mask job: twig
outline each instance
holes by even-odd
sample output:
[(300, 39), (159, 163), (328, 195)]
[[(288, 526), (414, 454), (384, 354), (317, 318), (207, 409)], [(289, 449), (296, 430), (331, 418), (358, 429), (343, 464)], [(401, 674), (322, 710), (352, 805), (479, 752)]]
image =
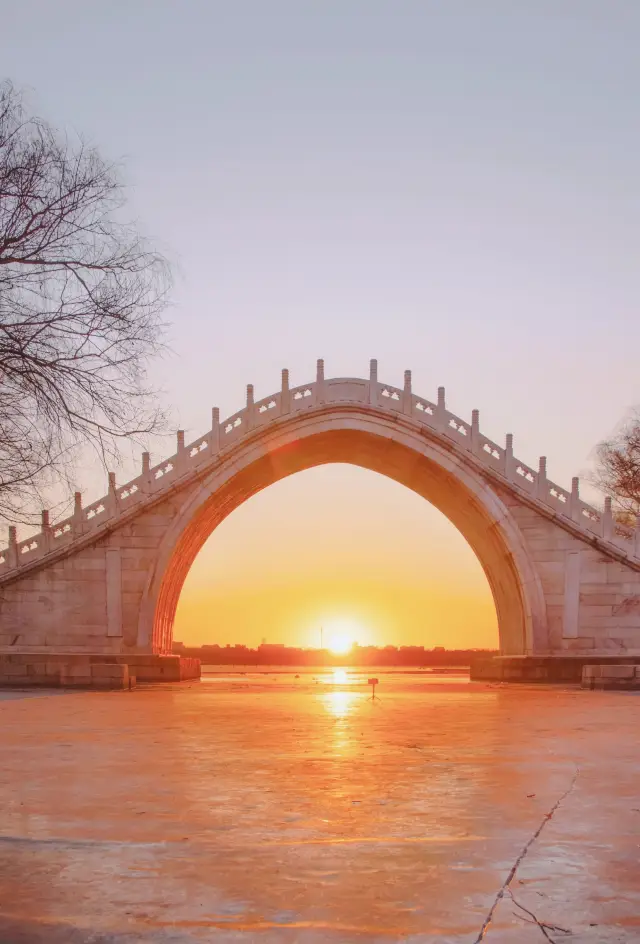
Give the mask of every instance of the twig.
[(527, 842), (519, 854), (505, 880), (498, 892), (485, 919), (474, 944), (478, 944), (482, 941), (491, 922), (497, 906), (504, 896), (514, 878), (518, 868), (532, 845), (540, 835), (544, 827), (553, 816), (560, 805), (573, 790), (580, 770), (577, 769), (568, 788), (558, 799), (552, 807), (544, 816), (542, 821), (537, 829)]

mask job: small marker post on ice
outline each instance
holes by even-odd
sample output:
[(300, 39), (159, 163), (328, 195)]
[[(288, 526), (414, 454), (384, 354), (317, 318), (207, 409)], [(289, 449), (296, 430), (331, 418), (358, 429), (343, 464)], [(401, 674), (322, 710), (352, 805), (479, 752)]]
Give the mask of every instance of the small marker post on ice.
[(375, 688), (378, 683), (378, 679), (376, 678), (369, 678), (368, 680), (368, 684), (371, 685), (372, 689), (372, 699), (375, 699)]

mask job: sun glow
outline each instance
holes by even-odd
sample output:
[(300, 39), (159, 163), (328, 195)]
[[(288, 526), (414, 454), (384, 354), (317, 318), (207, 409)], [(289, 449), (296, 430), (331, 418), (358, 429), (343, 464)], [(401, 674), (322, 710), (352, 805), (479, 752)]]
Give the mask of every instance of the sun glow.
[(338, 633), (330, 637), (329, 642), (329, 647), (330, 651), (336, 654), (347, 654), (353, 647), (354, 641), (349, 635)]
[(340, 618), (328, 622), (324, 628), (325, 647), (331, 652), (337, 655), (344, 655), (350, 652), (356, 643), (362, 645), (364, 641), (368, 639), (368, 634), (360, 624), (353, 619)]

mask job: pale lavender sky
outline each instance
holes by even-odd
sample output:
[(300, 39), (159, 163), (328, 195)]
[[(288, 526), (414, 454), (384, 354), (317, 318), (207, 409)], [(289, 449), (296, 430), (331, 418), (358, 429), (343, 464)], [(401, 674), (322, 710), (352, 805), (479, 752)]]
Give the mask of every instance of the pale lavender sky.
[(181, 422), (195, 434), (207, 426), (212, 402), (230, 413), (241, 405), (247, 381), (262, 395), (277, 387), (282, 365), (302, 381), (312, 376), (316, 357), (325, 356), (328, 374), (363, 374), (370, 356), (378, 356), (382, 378), (399, 383), (405, 366), (414, 369), (414, 387), (428, 396), (444, 383), (451, 408), (466, 416), (477, 406), (486, 432), (500, 438), (511, 430), (523, 460), (549, 454), (550, 474), (565, 483), (586, 464), (590, 449), (640, 397), (638, 367), (640, 88), (640, 5), (634, 0), (446, 0), (252, 0), (181, 2), (131, 0), (97, 4), (65, 0), (0, 1), (1, 72), (32, 88), (34, 104), (55, 122), (79, 129), (111, 157), (125, 159), (136, 216), (180, 267), (173, 314), (175, 357), (161, 370)]
[(587, 465), (592, 448), (640, 398), (638, 299), (640, 295), (640, 159), (640, 3), (636, 0), (211, 0), (115, 0), (102, 4), (76, 0), (0, 0), (0, 69), (17, 84), (31, 87), (34, 106), (54, 122), (80, 131), (112, 158), (125, 160), (135, 216), (180, 268), (171, 316), (174, 355), (158, 369), (179, 423), (196, 435), (207, 427), (213, 403), (227, 414), (242, 406), (246, 382), (254, 382), (258, 397), (278, 388), (280, 367), (289, 366), (294, 384), (312, 378), (317, 356), (324, 356), (328, 375), (366, 374), (369, 357), (379, 357), (381, 378), (400, 385), (403, 368), (413, 368), (415, 390), (432, 398), (439, 383), (447, 387), (449, 407), (464, 417), (479, 407), (483, 431), (499, 441), (513, 431), (516, 455), (532, 464), (547, 453), (549, 476), (564, 486)]

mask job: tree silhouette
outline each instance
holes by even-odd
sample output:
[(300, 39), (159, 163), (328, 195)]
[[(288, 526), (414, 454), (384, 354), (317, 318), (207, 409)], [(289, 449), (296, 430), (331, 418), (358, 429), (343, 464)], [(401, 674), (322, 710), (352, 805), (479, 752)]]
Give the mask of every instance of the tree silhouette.
[(149, 358), (158, 352), (162, 335), (161, 315), (166, 303), (170, 275), (164, 258), (147, 248), (133, 225), (123, 221), (124, 189), (115, 166), (104, 161), (95, 149), (56, 131), (47, 122), (26, 113), (23, 97), (8, 81), (0, 85), (0, 516), (28, 519), (41, 486), (64, 475), (77, 448), (90, 444), (105, 464), (118, 453), (118, 441), (159, 431), (164, 418), (145, 375)]
[(636, 410), (621, 426), (615, 435), (608, 440), (601, 442), (597, 448), (597, 464), (591, 481), (604, 493), (612, 498), (612, 510), (617, 521), (621, 524), (633, 527), (640, 512), (640, 413)]

